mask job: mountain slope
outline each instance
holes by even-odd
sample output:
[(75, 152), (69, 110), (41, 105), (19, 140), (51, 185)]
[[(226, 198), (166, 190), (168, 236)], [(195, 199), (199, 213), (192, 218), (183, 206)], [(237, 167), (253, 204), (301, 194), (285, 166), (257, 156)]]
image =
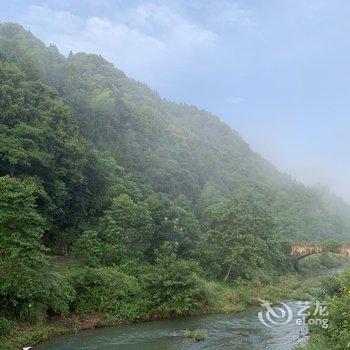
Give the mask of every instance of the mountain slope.
[[(176, 104), (165, 100), (146, 86), (129, 78), (100, 56), (80, 53), (63, 57), (52, 44), (48, 47), (18, 24), (0, 23), (0, 332), (0, 337), (12, 327), (10, 320), (37, 323), (53, 317), (99, 314), (104, 324), (129, 320), (138, 320), (188, 314), (205, 310), (237, 310), (238, 305), (246, 305), (246, 292), (238, 281), (250, 279), (254, 289), (260, 289), (263, 282), (292, 270), (290, 240), (327, 240), (350, 241), (350, 208), (346, 203), (323, 189), (306, 187), (283, 174), (251, 149), (238, 134), (211, 114), (192, 106)], [(230, 286), (240, 284), (238, 301)]]
[(311, 240), (329, 238), (346, 240), (350, 237), (347, 229), (349, 208), (344, 202), (341, 209), (336, 212), (321, 200), (317, 191), (306, 187), (281, 174), (270, 164), (250, 149), (240, 136), (216, 117), (195, 107), (175, 104), (162, 99), (146, 86), (127, 77), (119, 70), (99, 56), (80, 53), (64, 58), (54, 46), (47, 47), (20, 26), (13, 24), (2, 24), (0, 28), (2, 54), (7, 60), (18, 62), (23, 66), (32, 62), (31, 71), (57, 90), (60, 97), (71, 109), (80, 127), (80, 132), (90, 145), (100, 152), (107, 152), (131, 177), (140, 187), (148, 187), (148, 191), (167, 193), (171, 198), (175, 198), (181, 194), (187, 196), (199, 219), (208, 206), (233, 196), (241, 191), (252, 190), (262, 193), (275, 213), (283, 228), (285, 237)]

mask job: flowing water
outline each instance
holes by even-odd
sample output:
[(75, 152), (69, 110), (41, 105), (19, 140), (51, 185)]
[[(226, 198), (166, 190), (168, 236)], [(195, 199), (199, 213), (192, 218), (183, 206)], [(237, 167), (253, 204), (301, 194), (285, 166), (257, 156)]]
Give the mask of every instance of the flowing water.
[[(72, 336), (60, 337), (36, 347), (36, 349), (49, 350), (74, 350), (78, 349), (101, 350), (165, 350), (198, 349), (246, 350), (261, 349), (281, 349), (285, 350), (292, 349), (297, 345), (303, 345), (307, 340), (308, 326), (296, 325), (297, 303), (293, 301), (285, 302), (292, 309), (294, 317), (292, 321), (285, 325), (277, 325), (270, 328), (262, 324), (258, 318), (259, 308), (249, 308), (243, 312), (237, 314), (221, 315), (211, 315), (180, 318), (104, 328), (82, 332)], [(199, 328), (207, 334), (205, 340), (199, 342), (183, 337), (186, 329), (194, 330)]]
[[(60, 337), (39, 345), (34, 349), (49, 350), (152, 350), (196, 350), (200, 349), (213, 350), (217, 349), (226, 350), (253, 350), (257, 349), (282, 350), (288, 350), (306, 344), (308, 337), (308, 326), (297, 323), (299, 307), (297, 301), (283, 301), (289, 307), (292, 318), (287, 324), (272, 325), (268, 327), (259, 320), (258, 313), (264, 309), (257, 307), (251, 307), (240, 313), (232, 314), (220, 314), (179, 318), (102, 328), (89, 331), (84, 331), (74, 335)], [(205, 332), (205, 340), (198, 342), (183, 335), (187, 329), (192, 330), (200, 329)], [(326, 277), (343, 269), (335, 269), (319, 275)], [(276, 305), (273, 310), (280, 312)]]

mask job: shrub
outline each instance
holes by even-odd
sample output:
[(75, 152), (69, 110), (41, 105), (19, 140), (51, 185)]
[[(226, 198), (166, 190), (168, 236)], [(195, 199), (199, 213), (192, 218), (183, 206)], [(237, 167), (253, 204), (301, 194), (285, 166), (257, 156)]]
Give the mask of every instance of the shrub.
[(102, 243), (98, 236), (97, 232), (90, 230), (92, 231), (87, 231), (78, 238), (74, 245), (74, 255), (79, 258), (82, 263), (88, 266), (93, 267), (97, 267), (101, 264), (101, 260), (103, 255)]
[(0, 336), (2, 336), (10, 332), (12, 328), (12, 322), (7, 319), (3, 317), (0, 317)]
[(78, 313), (108, 312), (113, 313), (115, 317), (135, 319), (140, 318), (142, 313), (141, 304), (144, 303), (143, 296), (143, 290), (135, 277), (122, 273), (115, 268), (108, 267), (98, 268), (99, 269), (87, 268), (84, 272), (71, 276), (71, 281), (75, 288), (77, 293), (77, 297), (74, 306), (74, 311)]
[(337, 252), (337, 251), (339, 247), (339, 243), (333, 240), (328, 240), (322, 243), (322, 248), (323, 246), (324, 251), (329, 252)]
[(197, 341), (201, 341), (205, 340), (206, 337), (204, 331), (198, 329), (194, 331), (188, 330), (185, 331), (184, 336), (187, 338), (192, 338)]
[(48, 298), (46, 301), (46, 311), (50, 313), (55, 314), (62, 316), (68, 315), (70, 311), (70, 307), (76, 296), (76, 293), (73, 287), (66, 278), (58, 273), (51, 273), (47, 281), (48, 294)]
[(71, 304), (75, 298), (75, 292), (73, 288), (63, 276), (57, 273), (46, 273), (43, 279), (43, 283), (38, 287), (39, 291), (37, 295), (33, 295), (33, 298), (22, 302), (19, 311), (19, 318), (23, 321), (28, 321), (32, 323), (42, 322), (49, 316), (58, 315), (63, 316), (69, 313)]
[(160, 313), (165, 313), (169, 315), (176, 315), (187, 314), (195, 311), (204, 305), (208, 303), (208, 297), (205, 292), (206, 290), (197, 275), (198, 269), (198, 265), (194, 262), (180, 259), (176, 254), (176, 247), (167, 242), (164, 246), (156, 261), (156, 265), (151, 270), (146, 279), (146, 283), (153, 307)]
[(323, 328), (320, 326), (314, 326), (312, 329), (314, 335), (308, 347), (308, 349), (316, 348), (317, 340), (319, 338), (323, 339), (325, 344), (329, 344), (328, 348), (331, 348), (335, 350), (349, 349), (350, 339), (349, 327), (350, 321), (350, 270), (340, 275), (335, 276), (325, 283), (323, 292), (327, 303), (328, 321), (328, 328)]

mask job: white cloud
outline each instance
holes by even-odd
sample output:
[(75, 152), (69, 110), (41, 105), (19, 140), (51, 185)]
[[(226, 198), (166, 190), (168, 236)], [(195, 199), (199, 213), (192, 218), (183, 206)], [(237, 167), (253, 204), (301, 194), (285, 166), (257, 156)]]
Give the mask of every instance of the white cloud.
[(197, 16), (201, 16), (204, 22), (216, 27), (217, 28), (221, 28), (227, 31), (233, 28), (249, 29), (251, 27), (257, 27), (257, 17), (254, 10), (249, 6), (247, 2), (236, 0), (222, 0), (218, 1), (212, 0), (188, 0), (188, 5)]
[(172, 65), (180, 64), (183, 60), (197, 55), (215, 44), (217, 37), (215, 33), (189, 21), (167, 6), (149, 3), (139, 5), (110, 18), (95, 16), (83, 18), (66, 11), (56, 11), (44, 6), (32, 6), (26, 14), (22, 16), (21, 21), (35, 34), (47, 43), (55, 43), (65, 55), (71, 50), (74, 52), (81, 51), (96, 53), (100, 54), (114, 63), (129, 74), (142, 80), (148, 80), (150, 74), (160, 74), (161, 70)]
[(21, 23), (22, 21), (26, 24), (29, 25), (31, 30), (40, 32), (41, 36), (45, 38), (49, 37), (53, 34), (64, 33), (71, 33), (79, 29), (82, 24), (82, 20), (78, 17), (67, 11), (54, 11), (44, 6), (36, 6), (34, 5), (29, 7), (29, 9), (24, 15), (20, 17)]
[(147, 3), (138, 6), (134, 12), (133, 15), (132, 25), (142, 31), (158, 37), (163, 41), (182, 49), (191, 50), (199, 49), (197, 47), (207, 47), (212, 45), (216, 39), (216, 35), (212, 32), (194, 23), (190, 22), (169, 7), (162, 5)]
[(217, 22), (226, 25), (224, 26), (231, 25), (238, 25), (242, 27), (253, 27), (257, 26), (256, 20), (255, 20), (253, 12), (247, 8), (242, 6), (239, 2), (223, 2), (223, 8), (219, 12), (217, 17)]
[(245, 98), (237, 96), (231, 96), (226, 98), (226, 102), (237, 105), (238, 104), (245, 102), (246, 100)]

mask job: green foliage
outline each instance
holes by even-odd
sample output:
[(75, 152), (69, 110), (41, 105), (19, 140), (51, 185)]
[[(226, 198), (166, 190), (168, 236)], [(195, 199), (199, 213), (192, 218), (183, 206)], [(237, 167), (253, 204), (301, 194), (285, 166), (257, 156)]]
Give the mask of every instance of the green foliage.
[(179, 244), (178, 250), (183, 257), (187, 257), (191, 256), (199, 238), (200, 227), (198, 220), (190, 208), (186, 207), (186, 204), (182, 207), (176, 204), (169, 199), (167, 195), (160, 193), (162, 194), (151, 194), (146, 200), (150, 213), (154, 223), (154, 229), (153, 233), (150, 237), (152, 250), (150, 251), (149, 258), (152, 262), (154, 259), (156, 250), (158, 250), (164, 242), (168, 241)]
[(314, 335), (308, 348), (313, 349), (320, 342), (328, 348), (338, 350), (348, 349), (350, 345), (350, 336), (349, 332), (350, 316), (350, 271), (345, 272), (332, 278), (324, 283), (323, 293), (327, 306), (328, 315), (323, 317), (328, 318), (328, 328), (323, 328), (320, 326), (314, 326), (312, 330)]
[(98, 227), (98, 232), (89, 230), (83, 233), (76, 242), (74, 248), (75, 254), (86, 264), (90, 266), (96, 266), (103, 264), (108, 266), (121, 263), (128, 259), (143, 260), (150, 249), (150, 244), (153, 225), (147, 205), (140, 203), (136, 203), (126, 194), (121, 194), (113, 200), (109, 209), (105, 211)]
[(299, 262), (299, 266), (301, 270), (308, 272), (315, 272), (326, 269), (330, 269), (339, 268), (345, 266), (349, 264), (349, 258), (345, 257), (338, 254), (328, 253), (324, 253), (320, 254), (311, 255), (303, 259)]
[(14, 327), (14, 328), (6, 337), (0, 338), (1, 344), (0, 346), (1, 350), (9, 350), (21, 348), (26, 347), (30, 344), (36, 344), (61, 335), (68, 334), (72, 334), (80, 330), (78, 327), (72, 327), (53, 325), (44, 325), (40, 324), (36, 325), (27, 325), (23, 328), (19, 327), (18, 328)]
[[(332, 237), (340, 242), (350, 238), (350, 207), (323, 189), (308, 188), (279, 173), (274, 167), (252, 151), (239, 135), (213, 115), (194, 107), (174, 104), (164, 100), (144, 85), (130, 79), (100, 56), (81, 53), (64, 58), (53, 44), (48, 47), (18, 25), (2, 22), (0, 29), (0, 305), (5, 317), (34, 321), (41, 321), (53, 315), (66, 315), (72, 310), (78, 313), (107, 312), (119, 318), (139, 319), (157, 315), (187, 314), (209, 305), (210, 289), (202, 276), (237, 284), (243, 279), (261, 279), (266, 275), (284, 272), (291, 268), (289, 245), (290, 239), (321, 240)], [(48, 246), (54, 254), (75, 255), (80, 266), (70, 273), (55, 273), (47, 262)], [(327, 243), (329, 250), (334, 250), (336, 245)]]
[(204, 293), (204, 289), (197, 275), (199, 271), (197, 264), (192, 261), (186, 261), (179, 258), (177, 254), (177, 246), (168, 242), (163, 245), (157, 259), (154, 267), (147, 276), (146, 283), (147, 288), (150, 294), (151, 302), (155, 309), (161, 313), (165, 313), (171, 315), (176, 315), (187, 314), (204, 306), (208, 301), (208, 296)]
[(12, 327), (12, 322), (9, 320), (3, 317), (0, 317), (0, 336), (1, 336), (5, 335), (11, 331)]
[(142, 203), (136, 203), (126, 194), (122, 194), (113, 200), (111, 207), (106, 211), (101, 223), (102, 229), (101, 236), (106, 245), (110, 245), (114, 247), (107, 250), (112, 253), (105, 257), (105, 263), (113, 262), (118, 263), (124, 258), (137, 259), (141, 260), (150, 248), (149, 239), (152, 233), (152, 221), (147, 206)]
[(54, 315), (67, 316), (70, 311), (70, 307), (71, 303), (75, 300), (76, 296), (76, 292), (72, 286), (66, 278), (61, 275), (57, 273), (52, 272), (46, 274), (46, 301), (44, 298), (46, 311), (50, 315)]
[[(0, 129), (3, 135), (0, 149), (3, 155), (2, 174), (35, 175), (41, 179), (47, 196), (42, 201), (45, 216), (55, 229), (81, 228), (81, 222), (96, 220), (110, 204), (110, 199), (124, 193), (138, 201), (154, 192), (162, 202), (161, 193), (166, 193), (171, 202), (180, 195), (185, 196), (191, 205), (184, 208), (203, 227), (217, 204), (249, 188), (259, 192), (268, 203), (279, 229), (287, 239), (315, 240), (333, 236), (342, 241), (349, 235), (350, 219), (350, 207), (323, 189), (313, 189), (307, 188), (280, 174), (269, 164), (251, 151), (242, 139), (214, 116), (190, 106), (178, 105), (165, 101), (145, 86), (130, 79), (100, 56), (81, 53), (64, 58), (54, 46), (47, 47), (21, 27), (13, 24), (2, 24), (0, 28), (0, 49), (4, 57), (0, 72), (1, 85), (0, 96), (3, 125)], [(63, 242), (57, 232), (50, 232), (49, 239), (65, 251), (74, 239)], [(125, 169), (122, 179), (101, 158), (114, 162)], [(183, 244), (187, 255), (193, 248), (193, 238)], [(198, 238), (198, 228), (192, 227), (189, 235)], [(134, 190), (124, 186), (126, 182), (135, 184)], [(154, 259), (154, 252), (159, 246), (149, 253), (148, 259)], [(181, 230), (176, 230), (171, 236), (181, 236)], [(185, 212), (179, 218), (183, 217), (194, 222)], [(183, 235), (183, 242), (189, 239), (188, 235)]]
[(129, 260), (136, 261), (147, 261), (154, 262), (156, 251), (165, 241), (176, 242), (183, 257), (189, 257), (193, 252), (199, 232), (199, 224), (194, 214), (189, 210), (176, 205), (164, 194), (151, 194), (145, 201), (139, 202), (134, 201), (129, 195), (123, 193), (111, 201), (111, 206), (105, 212), (101, 219), (96, 231), (86, 231), (76, 241), (74, 247), (75, 255), (80, 258), (82, 262), (90, 266), (123, 264)]
[(210, 266), (209, 274), (217, 273), (213, 277), (225, 279), (252, 278), (257, 270), (262, 269), (267, 269), (273, 267), (282, 271), (288, 269), (290, 265), (290, 261), (286, 250), (282, 240), (283, 236), (279, 234), (278, 227), (274, 219), (273, 214), (268, 208), (265, 199), (258, 194), (248, 193), (242, 193), (229, 201), (227, 200), (211, 206), (206, 218), (206, 232), (205, 241), (202, 245), (202, 249), (200, 258), (203, 267)]
[(40, 190), (33, 179), (21, 180), (6, 176), (0, 178), (0, 272), (0, 292), (2, 303), (2, 310), (5, 314), (18, 317), (24, 320), (28, 320), (33, 322), (44, 319), (49, 311), (61, 315), (67, 314), (69, 310), (69, 304), (74, 296), (74, 292), (61, 276), (49, 272), (44, 247), (40, 242), (42, 237), (44, 221), (36, 209), (35, 199)]
[(47, 225), (51, 225), (49, 235), (55, 230), (78, 226), (81, 221), (92, 215), (98, 215), (110, 199), (106, 189), (110, 184), (110, 177), (100, 165), (99, 154), (96, 150), (90, 150), (80, 133), (77, 121), (73, 118), (69, 109), (62, 102), (54, 90), (41, 82), (22, 71), (25, 67), (14, 63), (0, 62), (0, 97), (1, 101), (0, 134), (0, 175), (8, 175), (20, 177), (35, 177), (42, 186), (43, 191), (38, 205), (40, 211), (47, 220)]
[(73, 305), (74, 311), (78, 313), (87, 314), (97, 312), (109, 312), (119, 319), (136, 319), (143, 316), (142, 309), (144, 301), (142, 288), (136, 278), (123, 273), (114, 268), (105, 268), (95, 269), (87, 269), (71, 277), (71, 282), (77, 292), (77, 297)]
[(0, 293), (2, 301), (2, 310), (8, 314), (21, 312), (24, 305), (29, 303), (34, 299), (39, 298), (42, 289), (40, 285), (42, 282), (43, 272), (46, 265), (45, 250), (40, 241), (43, 231), (44, 220), (37, 212), (35, 208), (35, 195), (39, 190), (34, 181), (28, 180), (24, 181), (6, 176), (0, 178), (0, 272)]
[(339, 243), (335, 241), (332, 240), (328, 240), (324, 242), (323, 241), (322, 246), (325, 252), (337, 252), (339, 247)]
[(187, 338), (191, 338), (199, 342), (205, 340), (206, 337), (204, 331), (203, 331), (199, 329), (193, 331), (189, 330), (186, 330), (184, 334), (185, 337)]
[(74, 251), (73, 251), (76, 256), (80, 258), (81, 262), (85, 265), (92, 267), (96, 267), (100, 265), (102, 258), (104, 254), (103, 248), (104, 248), (102, 243), (98, 236), (98, 234), (94, 231), (86, 231), (79, 237), (75, 243), (74, 247)]

